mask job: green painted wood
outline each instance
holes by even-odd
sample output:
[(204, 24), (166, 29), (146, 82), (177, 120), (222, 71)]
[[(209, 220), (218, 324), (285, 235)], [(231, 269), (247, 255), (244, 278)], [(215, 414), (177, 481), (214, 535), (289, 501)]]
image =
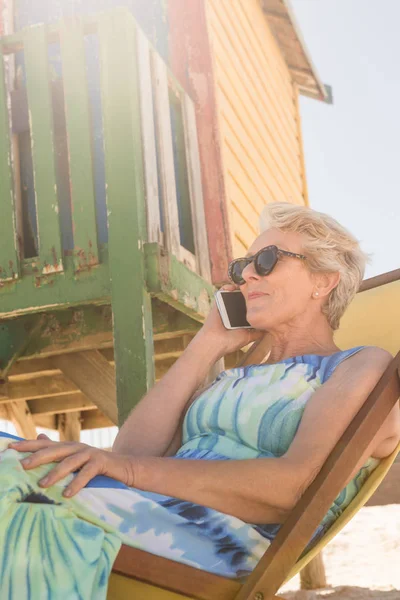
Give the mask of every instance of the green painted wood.
[(91, 143), (89, 103), (87, 83), (83, 25), (81, 20), (77, 18), (72, 18), (61, 22), (60, 35), (67, 133), (70, 175), (70, 187), (71, 191), (75, 266), (77, 271), (88, 268), (98, 263), (96, 216)]
[(15, 230), (15, 218), (13, 184), (13, 178), (11, 158), (11, 151), (9, 131), (9, 123), (7, 105), (3, 56), (0, 51), (0, 280), (15, 279), (19, 273), (19, 266)]
[(40, 275), (26, 275), (13, 284), (6, 284), (0, 288), (0, 319), (26, 314), (78, 305), (93, 304), (103, 304), (111, 301), (111, 288), (108, 264), (102, 264), (88, 271), (84, 271), (77, 276), (74, 272), (74, 267), (72, 257), (68, 257), (65, 261), (66, 266), (65, 275), (53, 274), (44, 276)]
[[(56, 274), (50, 276), (26, 275), (14, 283), (9, 283), (0, 288), (0, 319), (9, 317), (71, 306), (93, 304), (105, 304), (111, 300), (111, 284), (108, 263), (108, 253), (104, 250), (100, 255), (101, 264), (91, 270), (75, 274), (73, 270), (72, 257), (65, 257), (65, 274), (61, 277)], [(198, 322), (202, 321), (208, 313), (215, 288), (175, 258), (168, 255), (155, 243), (144, 243), (146, 289), (148, 293), (168, 304), (179, 312), (167, 325), (172, 329), (185, 329), (185, 315)], [(131, 271), (136, 278), (136, 264)], [(153, 312), (155, 323), (158, 317), (154, 308)], [(136, 284), (144, 280), (135, 279)], [(32, 261), (27, 261), (32, 268)], [(176, 321), (176, 327), (171, 324)], [(179, 326), (179, 319), (183, 320)]]
[(136, 51), (135, 21), (128, 10), (118, 10), (99, 19), (99, 32), (103, 115), (109, 235), (109, 260), (112, 285), (112, 304), (114, 320), (114, 346), (116, 365), (117, 398), (120, 424), (122, 424), (134, 406), (154, 382), (154, 370), (151, 304), (145, 280), (144, 243), (146, 239), (146, 226), (143, 161), (142, 157), (137, 58)]
[(5, 379), (9, 370), (13, 364), (23, 353), (32, 338), (39, 333), (43, 326), (45, 317), (38, 315), (26, 316), (17, 319), (12, 319), (8, 321), (0, 323), (0, 381)]
[(202, 322), (209, 312), (213, 299), (215, 288), (190, 269), (176, 259), (173, 255), (167, 254), (154, 242), (145, 246), (147, 288), (150, 293), (194, 319)]
[(35, 192), (37, 212), (39, 245), (39, 255), (42, 274), (48, 274), (63, 270), (59, 216), (55, 170), (53, 139), (53, 124), (48, 57), (48, 44), (46, 27), (42, 25), (29, 28), (24, 33), (24, 52), (26, 72), (26, 79), (30, 120)]

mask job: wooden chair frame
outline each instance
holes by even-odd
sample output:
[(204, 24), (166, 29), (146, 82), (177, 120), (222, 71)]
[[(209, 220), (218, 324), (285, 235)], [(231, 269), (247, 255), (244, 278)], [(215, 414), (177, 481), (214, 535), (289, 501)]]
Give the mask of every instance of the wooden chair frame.
[[(332, 451), (316, 478), (303, 495), (282, 526), (279, 532), (252, 573), (243, 584), (238, 580), (227, 579), (127, 546), (122, 547), (114, 564), (113, 572), (178, 594), (176, 597), (194, 598), (200, 600), (271, 600), (288, 577), (322, 519), (352, 473), (358, 461), (396, 403), (398, 398), (388, 400), (382, 393), (396, 379), (399, 384), (400, 370), (400, 351), (392, 361), (379, 381)], [(251, 348), (245, 362), (255, 362), (256, 355), (265, 352), (264, 342)]]

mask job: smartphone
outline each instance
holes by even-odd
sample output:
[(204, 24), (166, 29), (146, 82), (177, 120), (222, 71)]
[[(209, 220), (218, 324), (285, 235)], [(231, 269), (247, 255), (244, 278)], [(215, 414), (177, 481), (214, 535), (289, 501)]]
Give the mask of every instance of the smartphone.
[(231, 291), (219, 290), (215, 294), (216, 303), (224, 326), (228, 329), (247, 328), (251, 328), (251, 327), (246, 318), (246, 313), (247, 311), (244, 297), (240, 290)]

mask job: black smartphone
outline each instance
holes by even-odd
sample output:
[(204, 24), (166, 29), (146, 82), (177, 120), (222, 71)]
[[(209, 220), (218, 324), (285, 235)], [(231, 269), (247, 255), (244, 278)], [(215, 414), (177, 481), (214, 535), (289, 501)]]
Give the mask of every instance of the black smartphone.
[(244, 297), (240, 290), (230, 291), (220, 290), (215, 293), (216, 303), (223, 323), (226, 329), (247, 328), (251, 328), (251, 327), (246, 318), (246, 313), (247, 311)]

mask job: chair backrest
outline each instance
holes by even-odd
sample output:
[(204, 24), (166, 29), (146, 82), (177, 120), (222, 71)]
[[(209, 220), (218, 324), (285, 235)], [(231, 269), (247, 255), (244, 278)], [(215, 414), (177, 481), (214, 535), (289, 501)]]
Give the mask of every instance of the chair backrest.
[(343, 512), (315, 545), (296, 562), (286, 579), (282, 584), (285, 583), (302, 570), (310, 561), (320, 553), (323, 549), (345, 526), (368, 501), (377, 489), (385, 477), (395, 460), (400, 451), (400, 441), (396, 448), (389, 456), (382, 460), (366, 481), (358, 493)]
[[(274, 597), (282, 583), (292, 576), (294, 567), (309, 541), (334, 500), (343, 488), (343, 482), (349, 479), (358, 461), (398, 400), (400, 393), (400, 386), (398, 396), (389, 399), (382, 392), (395, 381), (399, 385), (400, 351), (390, 364), (375, 387), (334, 448), (317, 476), (292, 511), (268, 549), (234, 600), (249, 600), (258, 594), (266, 600)], [(383, 466), (376, 476), (378, 486), (380, 475), (385, 475)], [(386, 467), (390, 466), (390, 460), (395, 458), (387, 459)], [(362, 495), (359, 500), (362, 506)], [(371, 479), (371, 490), (373, 485)]]

